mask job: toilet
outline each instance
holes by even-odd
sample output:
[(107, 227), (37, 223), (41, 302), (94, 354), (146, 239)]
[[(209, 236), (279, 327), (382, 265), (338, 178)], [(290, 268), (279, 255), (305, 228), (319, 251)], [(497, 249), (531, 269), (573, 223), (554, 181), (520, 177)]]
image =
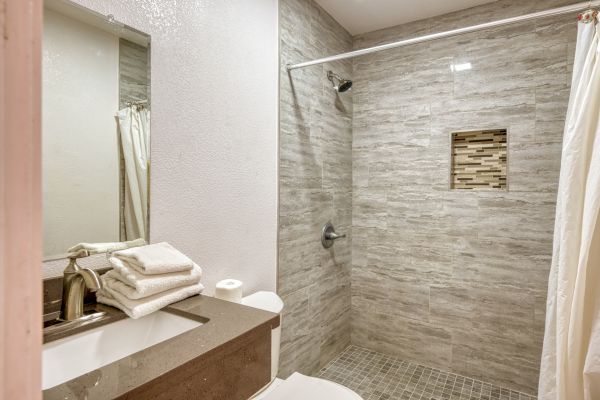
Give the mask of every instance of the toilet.
[[(339, 384), (320, 378), (306, 376), (296, 372), (284, 380), (277, 378), (279, 363), (281, 332), (281, 325), (272, 330), (271, 369), (271, 382), (251, 399), (254, 400), (364, 400), (353, 391)], [(281, 315), (284, 304), (281, 298), (276, 293), (265, 291), (260, 291), (241, 299), (244, 305), (276, 313)]]

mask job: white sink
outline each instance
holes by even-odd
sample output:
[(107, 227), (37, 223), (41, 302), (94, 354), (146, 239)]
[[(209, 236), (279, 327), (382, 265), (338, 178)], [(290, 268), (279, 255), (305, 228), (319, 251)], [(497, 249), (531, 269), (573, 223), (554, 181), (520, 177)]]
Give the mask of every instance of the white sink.
[(136, 320), (129, 318), (109, 324), (45, 344), (43, 348), (43, 389), (48, 389), (149, 347), (202, 325), (203, 323), (163, 311), (159, 311)]

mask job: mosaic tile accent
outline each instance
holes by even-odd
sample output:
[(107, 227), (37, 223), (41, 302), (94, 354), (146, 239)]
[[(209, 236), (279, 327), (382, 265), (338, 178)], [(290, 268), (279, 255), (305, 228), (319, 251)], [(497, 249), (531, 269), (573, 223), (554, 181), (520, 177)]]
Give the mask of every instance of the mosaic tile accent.
[(489, 130), (452, 133), (452, 177), (451, 188), (456, 189), (505, 189), (507, 181), (507, 132), (505, 128), (496, 130)]
[(363, 348), (355, 346), (350, 346), (328, 364), (319, 372), (318, 377), (330, 380), (343, 385), (355, 391), (365, 400), (535, 400), (534, 396), (497, 386), (490, 383), (424, 366)]

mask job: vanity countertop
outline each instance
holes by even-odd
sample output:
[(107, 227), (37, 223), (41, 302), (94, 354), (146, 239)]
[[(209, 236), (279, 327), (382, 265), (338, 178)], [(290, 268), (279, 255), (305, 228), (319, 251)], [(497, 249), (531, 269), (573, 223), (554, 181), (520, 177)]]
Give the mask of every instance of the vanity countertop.
[(202, 321), (204, 325), (143, 350), (43, 392), (44, 399), (91, 399), (136, 398), (131, 396), (132, 391), (148, 384), (159, 386), (161, 376), (183, 374), (203, 359), (220, 360), (219, 353), (230, 354), (245, 341), (249, 341), (253, 333), (263, 335), (279, 325), (279, 315), (207, 296), (198, 295), (171, 305), (164, 310), (192, 319)]

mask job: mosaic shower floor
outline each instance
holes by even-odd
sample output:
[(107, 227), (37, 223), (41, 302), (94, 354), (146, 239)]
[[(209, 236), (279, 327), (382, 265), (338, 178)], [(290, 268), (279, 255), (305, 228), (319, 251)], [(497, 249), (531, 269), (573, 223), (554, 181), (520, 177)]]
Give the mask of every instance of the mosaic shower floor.
[(350, 346), (334, 359), (319, 372), (318, 376), (341, 384), (353, 390), (362, 396), (364, 400), (520, 400), (535, 400), (534, 396), (499, 387), (489, 383), (405, 361), (398, 358), (355, 346)]

